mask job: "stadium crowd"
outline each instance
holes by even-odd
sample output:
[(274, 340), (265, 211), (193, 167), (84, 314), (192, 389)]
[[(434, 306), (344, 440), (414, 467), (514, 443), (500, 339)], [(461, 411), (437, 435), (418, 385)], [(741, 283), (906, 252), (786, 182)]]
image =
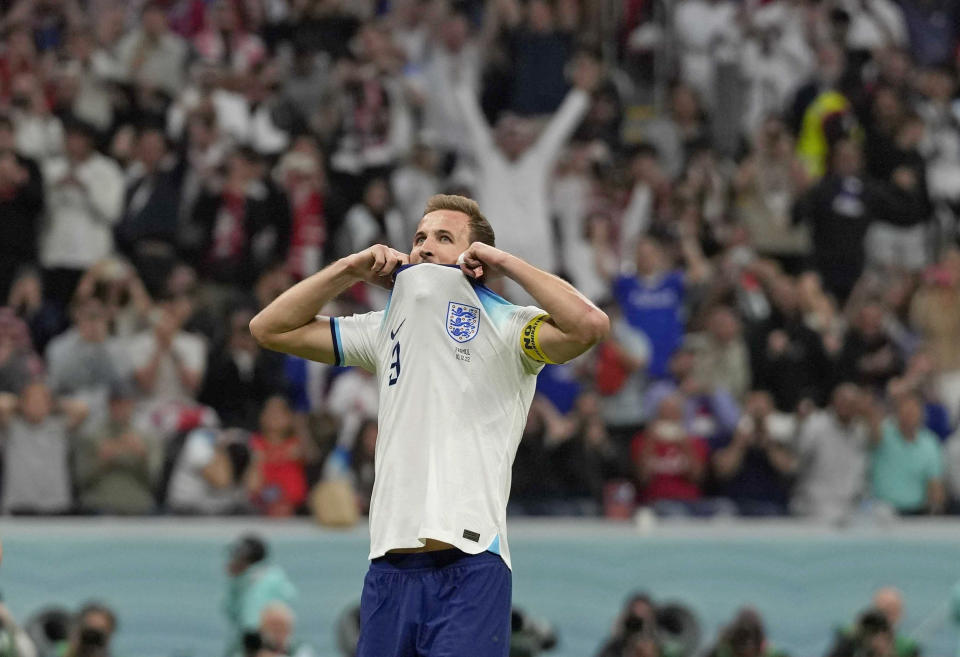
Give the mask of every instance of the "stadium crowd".
[[(259, 513), (282, 516), (324, 508), (339, 522), (363, 512), (372, 484), (378, 395), (372, 376), (262, 351), (246, 329), (251, 317), (293, 282), (346, 254), (381, 241), (404, 251), (428, 197), (442, 190), (476, 197), (498, 232), (498, 246), (573, 282), (613, 317), (613, 337), (570, 365), (545, 367), (514, 469), (512, 512), (630, 516), (637, 504), (664, 515), (804, 515), (844, 522), (857, 516), (956, 512), (960, 498), (960, 386), (960, 103), (957, 99), (960, 5), (956, 0), (683, 0), (674, 3), (487, 0), (148, 0), (9, 0), (0, 4), (0, 373), (4, 514)], [(338, 314), (384, 307), (385, 294), (358, 286), (336, 303)], [(519, 292), (494, 280), (494, 288), (521, 301)]]

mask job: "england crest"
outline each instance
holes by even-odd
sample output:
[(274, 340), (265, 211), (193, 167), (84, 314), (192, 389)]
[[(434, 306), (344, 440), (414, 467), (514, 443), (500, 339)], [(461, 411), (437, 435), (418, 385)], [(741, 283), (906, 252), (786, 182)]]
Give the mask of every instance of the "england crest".
[(450, 301), (448, 305), (448, 311), (446, 321), (446, 329), (449, 336), (458, 343), (464, 343), (470, 341), (477, 335), (479, 328), (480, 310), (476, 307)]

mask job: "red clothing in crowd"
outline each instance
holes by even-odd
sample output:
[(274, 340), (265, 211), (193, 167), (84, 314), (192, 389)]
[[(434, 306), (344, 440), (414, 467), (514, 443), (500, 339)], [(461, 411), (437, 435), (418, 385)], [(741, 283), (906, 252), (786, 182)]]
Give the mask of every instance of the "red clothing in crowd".
[[(640, 503), (651, 503), (660, 500), (669, 500), (688, 501), (700, 499), (701, 495), (700, 487), (684, 475), (690, 471), (689, 457), (682, 443), (655, 441), (650, 455), (653, 460), (651, 477), (640, 493)], [(706, 465), (709, 455), (709, 447), (702, 438), (693, 437), (692, 454), (698, 463)], [(634, 438), (631, 449), (633, 463), (638, 465), (644, 452), (644, 444), (649, 439), (645, 433), (640, 433)]]
[(307, 486), (299, 439), (292, 436), (278, 443), (269, 442), (258, 433), (251, 437), (250, 445), (254, 458), (254, 466), (260, 469), (260, 488), (254, 492), (254, 503), (271, 515), (282, 515), (289, 514), (305, 501), (307, 494)]

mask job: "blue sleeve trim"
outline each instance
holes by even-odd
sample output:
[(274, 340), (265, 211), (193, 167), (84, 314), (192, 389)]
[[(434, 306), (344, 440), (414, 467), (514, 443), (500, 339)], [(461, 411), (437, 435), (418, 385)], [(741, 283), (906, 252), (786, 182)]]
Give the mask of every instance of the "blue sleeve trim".
[(336, 318), (330, 318), (331, 333), (335, 358), (335, 365), (340, 366), (344, 366), (341, 343), (339, 322)]

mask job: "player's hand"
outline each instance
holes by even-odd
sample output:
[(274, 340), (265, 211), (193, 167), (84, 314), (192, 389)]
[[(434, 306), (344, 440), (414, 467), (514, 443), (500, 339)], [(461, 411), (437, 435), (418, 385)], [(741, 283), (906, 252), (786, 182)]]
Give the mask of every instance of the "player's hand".
[(485, 243), (479, 242), (473, 242), (459, 257), (457, 262), (464, 274), (472, 278), (479, 279), (485, 277), (488, 278), (505, 275), (503, 267), (509, 254)]
[(350, 256), (350, 272), (360, 280), (389, 289), (393, 286), (392, 276), (398, 268), (409, 263), (409, 256), (387, 246), (377, 244)]

